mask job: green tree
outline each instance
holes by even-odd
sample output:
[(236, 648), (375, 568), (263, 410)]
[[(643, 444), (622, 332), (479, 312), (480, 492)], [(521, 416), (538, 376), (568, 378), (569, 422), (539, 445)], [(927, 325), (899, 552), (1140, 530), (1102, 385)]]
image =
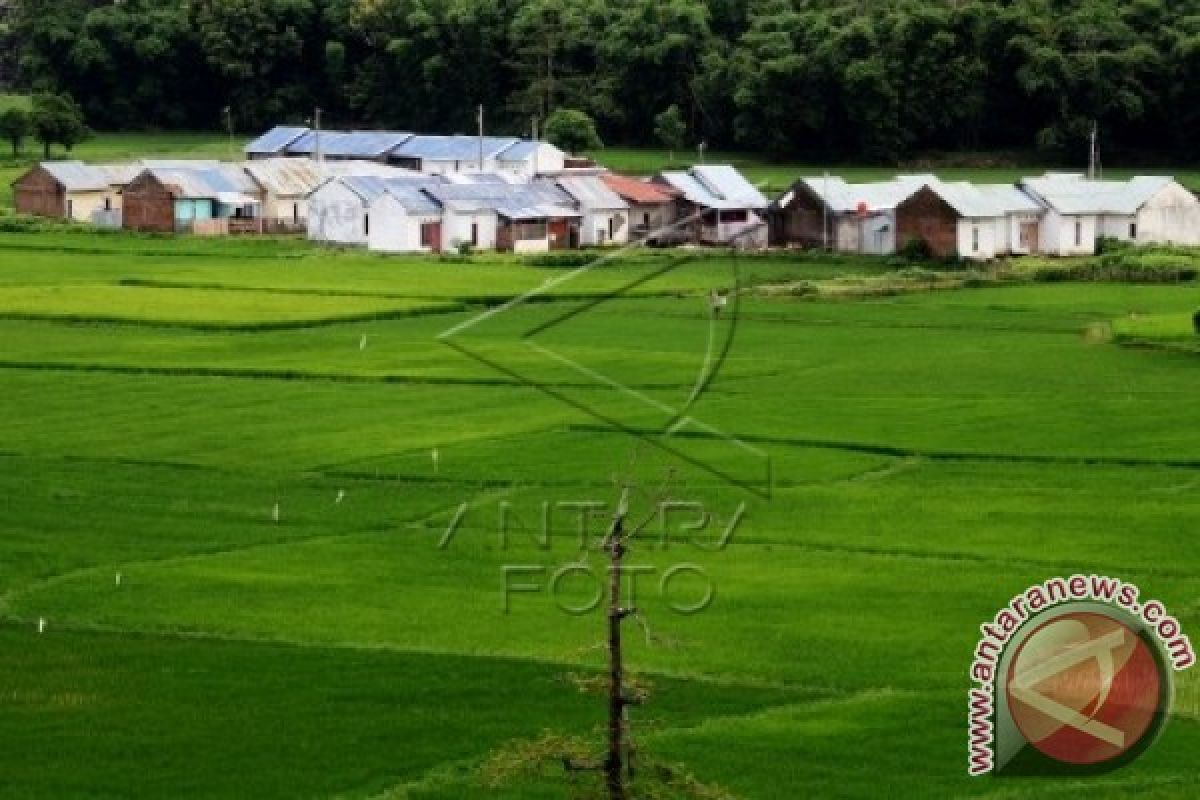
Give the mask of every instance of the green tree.
[(655, 117), (655, 134), (661, 143), (669, 149), (669, 161), (674, 162), (674, 152), (685, 148), (687, 144), (687, 124), (678, 105), (673, 104)]
[(22, 109), (10, 108), (0, 113), (0, 136), (10, 142), (14, 159), (21, 153), (24, 140), (32, 133), (32, 125), (30, 114)]
[(575, 109), (563, 109), (553, 112), (546, 121), (544, 132), (546, 139), (568, 153), (581, 153), (601, 147), (602, 143), (597, 131), (594, 120), (585, 112)]
[(90, 132), (86, 125), (83, 113), (79, 106), (68, 94), (38, 94), (33, 97), (31, 120), (33, 132), (38, 141), (43, 144), (44, 155), (48, 160), (52, 144), (61, 145), (68, 153), (78, 144), (90, 137)]

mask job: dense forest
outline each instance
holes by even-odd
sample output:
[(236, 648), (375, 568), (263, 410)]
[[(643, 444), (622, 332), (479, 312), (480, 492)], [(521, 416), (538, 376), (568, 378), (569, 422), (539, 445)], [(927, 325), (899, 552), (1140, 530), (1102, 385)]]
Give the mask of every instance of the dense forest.
[(1040, 150), (1048, 155), (1082, 152), (1092, 120), (1098, 122), (1107, 150), (1190, 162), (1200, 122), (1200, 0), (621, 0), (141, 0), (20, 0), (14, 30), (20, 49), (21, 80), (28, 88), (70, 92), (96, 128), (213, 128), (223, 125), (225, 107), (243, 132), (308, 117), (318, 105), (330, 123), (439, 131), (471, 131), (477, 103), (485, 103), (493, 132), (528, 131), (532, 118), (562, 107), (583, 109), (594, 117), (606, 142), (653, 143), (656, 116), (673, 104), (683, 109), (692, 142), (760, 150), (780, 156), (889, 161), (927, 151)]

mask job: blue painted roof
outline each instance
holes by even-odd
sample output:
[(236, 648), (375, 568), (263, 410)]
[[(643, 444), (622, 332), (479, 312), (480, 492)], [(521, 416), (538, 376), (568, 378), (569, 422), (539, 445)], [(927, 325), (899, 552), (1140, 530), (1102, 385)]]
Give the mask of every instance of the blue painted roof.
[(320, 131), (308, 131), (287, 147), (286, 152), (292, 155), (315, 155), (318, 143), (318, 134), (321, 153), (326, 156), (342, 158), (374, 158), (382, 156), (412, 137), (410, 133), (387, 131)]
[[(438, 161), (478, 161), (480, 150), (480, 137), (457, 135), (451, 136), (429, 135), (416, 135), (394, 149), (391, 155), (402, 158), (416, 158)], [(519, 139), (511, 138), (483, 137), (484, 158), (490, 158), (518, 143)]]
[(308, 132), (309, 128), (299, 127), (277, 126), (246, 146), (243, 151), (248, 154), (259, 154), (263, 155), (280, 153), (286, 148)]
[(515, 143), (497, 155), (498, 160), (509, 161), (518, 161), (527, 159), (533, 156), (537, 148), (542, 143), (529, 140), (520, 140)]

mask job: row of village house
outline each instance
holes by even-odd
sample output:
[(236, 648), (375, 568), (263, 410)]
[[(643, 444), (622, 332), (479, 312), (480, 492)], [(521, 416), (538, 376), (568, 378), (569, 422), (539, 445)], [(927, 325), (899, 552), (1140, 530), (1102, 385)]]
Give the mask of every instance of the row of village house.
[(1093, 181), (1076, 174), (1049, 174), (1007, 186), (944, 182), (931, 175), (903, 176), (884, 182), (850, 184), (836, 177), (803, 178), (771, 203), (732, 166), (708, 165), (661, 173), (648, 180), (628, 178), (574, 161), (548, 143), (517, 139), (276, 128), (246, 147), (247, 161), (235, 165), (209, 161), (148, 161), (108, 167), (69, 162), (44, 162), (16, 181), (13, 194), (19, 211), (150, 231), (212, 233), (304, 231), (314, 240), (393, 252), (439, 251), (462, 246), (523, 252), (628, 242), (649, 237), (660, 241), (743, 246), (824, 246), (849, 253), (890, 254), (912, 238), (925, 241), (933, 255), (983, 260), (1010, 254), (1088, 254), (1099, 236), (1146, 243), (1200, 244), (1200, 200), (1169, 177), (1140, 177), (1125, 181)]

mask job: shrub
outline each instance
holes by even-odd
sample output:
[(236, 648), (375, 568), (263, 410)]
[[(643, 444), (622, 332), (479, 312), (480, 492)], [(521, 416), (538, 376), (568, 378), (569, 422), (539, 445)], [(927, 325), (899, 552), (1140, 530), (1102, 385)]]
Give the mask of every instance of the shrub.
[(580, 250), (576, 251), (537, 254), (524, 257), (521, 262), (530, 266), (560, 268), (575, 268), (589, 265), (597, 261), (597, 256), (587, 251)]
[(924, 238), (916, 237), (907, 239), (901, 246), (897, 252), (905, 260), (910, 262), (919, 261), (929, 261), (932, 257), (932, 250), (928, 242)]

